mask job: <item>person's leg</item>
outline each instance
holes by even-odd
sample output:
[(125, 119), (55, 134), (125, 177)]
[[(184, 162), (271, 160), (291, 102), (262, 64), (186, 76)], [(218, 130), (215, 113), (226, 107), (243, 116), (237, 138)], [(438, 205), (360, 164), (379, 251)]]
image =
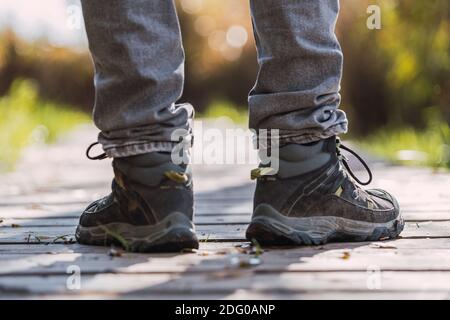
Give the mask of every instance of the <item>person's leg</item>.
[(96, 97), (94, 120), (100, 130), (99, 141), (108, 156), (113, 158), (114, 178), (110, 195), (94, 202), (88, 206), (81, 216), (79, 225), (76, 231), (76, 238), (81, 244), (106, 245), (117, 242), (132, 251), (179, 251), (186, 248), (198, 248), (198, 243), (193, 226), (193, 198), (191, 173), (188, 164), (179, 165), (172, 162), (171, 151), (180, 140), (172, 141), (171, 135), (176, 131), (178, 137), (184, 137), (189, 143), (191, 132), (190, 125), (193, 109), (189, 104), (175, 105), (182, 92), (184, 76), (184, 57), (179, 26), (174, 3), (168, 0), (83, 0), (82, 5), (91, 52), (95, 63), (95, 77)]
[(123, 157), (155, 151), (171, 151), (174, 144), (171, 140), (171, 133), (179, 127), (189, 132), (189, 120), (193, 113), (193, 108), (188, 104), (175, 105), (182, 93), (184, 78), (184, 56), (179, 25), (174, 4), (171, 0), (82, 0), (82, 7), (90, 48), (95, 65), (95, 78), (96, 98), (94, 112), (94, 122), (100, 130), (99, 140), (109, 157)]
[(322, 139), (345, 132), (347, 128), (347, 120), (344, 112), (338, 109), (340, 101), (339, 93), (342, 70), (342, 51), (334, 33), (339, 7), (338, 0), (252, 0), (251, 5), (252, 19), (258, 54), (259, 71), (256, 83), (249, 96), (250, 125), (251, 129), (279, 129), (282, 143), (288, 142), (305, 143)]
[(342, 53), (334, 31), (339, 9), (339, 0), (251, 0), (251, 8), (260, 68), (256, 83), (249, 96), (250, 126), (254, 129), (279, 129), (279, 169), (277, 173), (268, 175), (269, 170), (255, 169), (251, 175), (257, 179), (252, 220), (247, 231), (247, 238), (256, 240), (263, 244), (320, 244), (331, 240), (364, 241), (397, 236), (403, 228), (403, 222), (397, 201), (384, 190), (363, 190), (357, 185), (340, 152), (340, 146), (335, 136), (347, 131), (347, 120), (344, 112), (338, 109), (340, 101), (339, 93), (342, 70)]

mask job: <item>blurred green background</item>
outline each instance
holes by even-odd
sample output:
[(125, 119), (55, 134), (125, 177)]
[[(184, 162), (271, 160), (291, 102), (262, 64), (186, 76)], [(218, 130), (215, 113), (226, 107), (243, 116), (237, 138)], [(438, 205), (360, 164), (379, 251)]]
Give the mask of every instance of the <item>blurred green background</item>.
[[(371, 152), (400, 163), (450, 168), (450, 2), (446, 0), (421, 1), (405, 0), (343, 0), (337, 33), (343, 47), (345, 58), (344, 75), (342, 84), (343, 108), (348, 114), (350, 121), (350, 137)], [(45, 0), (36, 5), (27, 0), (0, 0), (0, 151), (0, 170), (11, 168), (20, 155), (20, 150), (29, 143), (54, 141), (58, 135), (89, 119), (94, 97), (92, 78), (93, 71), (83, 27), (77, 28), (78, 0)], [(186, 86), (182, 100), (191, 102), (201, 116), (213, 117), (225, 114), (238, 122), (245, 122), (247, 95), (253, 84), (257, 70), (256, 57), (247, 0), (177, 0), (186, 54)], [(367, 7), (371, 4), (378, 4), (381, 8), (382, 26), (381, 30), (369, 30), (366, 25), (368, 16)]]

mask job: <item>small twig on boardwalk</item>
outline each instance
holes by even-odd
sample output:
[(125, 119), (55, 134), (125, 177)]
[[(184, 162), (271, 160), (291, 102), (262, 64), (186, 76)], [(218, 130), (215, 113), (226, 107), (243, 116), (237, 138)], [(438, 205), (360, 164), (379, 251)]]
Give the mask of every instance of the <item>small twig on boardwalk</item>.
[[(37, 236), (34, 234), (30, 232), (25, 239), (27, 242), (28, 243), (34, 242), (41, 243), (41, 239)], [(32, 241), (31, 238), (32, 237), (37, 241)]]
[[(59, 239), (63, 240), (64, 244), (71, 244), (75, 243), (75, 242), (72, 237), (75, 234), (68, 234), (64, 235), (58, 236), (57, 237), (53, 239), (52, 243), (56, 243)], [(70, 236), (69, 240), (67, 240), (67, 236), (68, 237)]]
[(207, 243), (209, 240), (211, 234), (208, 234), (205, 239), (201, 240), (200, 241), (200, 242), (205, 243)]

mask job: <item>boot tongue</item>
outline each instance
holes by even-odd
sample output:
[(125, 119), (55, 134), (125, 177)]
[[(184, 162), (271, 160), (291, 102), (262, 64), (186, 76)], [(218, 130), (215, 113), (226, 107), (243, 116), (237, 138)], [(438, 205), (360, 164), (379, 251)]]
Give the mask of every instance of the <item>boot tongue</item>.
[(189, 182), (191, 174), (189, 166), (184, 164), (178, 165), (172, 162), (171, 154), (164, 152), (154, 152), (135, 156), (114, 159), (113, 166), (123, 173), (129, 180), (140, 183), (144, 185), (155, 187), (161, 183), (163, 179), (168, 178), (176, 182), (185, 184)]
[(318, 142), (307, 144), (289, 144), (281, 147), (279, 151), (280, 159), (285, 161), (292, 162), (301, 162), (309, 159), (321, 153), (324, 145), (324, 141), (316, 141)]
[(124, 158), (119, 158), (130, 165), (135, 166), (142, 167), (155, 166), (164, 163), (171, 162), (171, 153), (167, 152), (152, 152), (150, 153), (142, 154), (128, 157)]
[(328, 144), (329, 144), (328, 140), (323, 140), (310, 144), (290, 144), (280, 148), (279, 153), (279, 167), (278, 176), (281, 178), (287, 178), (300, 175), (311, 172), (323, 166), (329, 162), (333, 154), (329, 152)]

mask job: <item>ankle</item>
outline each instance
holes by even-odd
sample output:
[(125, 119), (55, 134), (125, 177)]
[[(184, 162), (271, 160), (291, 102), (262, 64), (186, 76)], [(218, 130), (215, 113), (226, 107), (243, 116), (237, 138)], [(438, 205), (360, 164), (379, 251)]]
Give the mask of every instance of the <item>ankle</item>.
[(168, 174), (170, 174), (182, 177), (184, 180), (189, 181), (191, 175), (189, 166), (185, 164), (178, 165), (172, 161), (171, 153), (165, 152), (154, 152), (128, 157), (114, 158), (113, 165), (116, 177), (119, 176), (124, 176), (126, 180), (148, 186), (155, 187), (161, 184), (164, 179), (168, 178)]

